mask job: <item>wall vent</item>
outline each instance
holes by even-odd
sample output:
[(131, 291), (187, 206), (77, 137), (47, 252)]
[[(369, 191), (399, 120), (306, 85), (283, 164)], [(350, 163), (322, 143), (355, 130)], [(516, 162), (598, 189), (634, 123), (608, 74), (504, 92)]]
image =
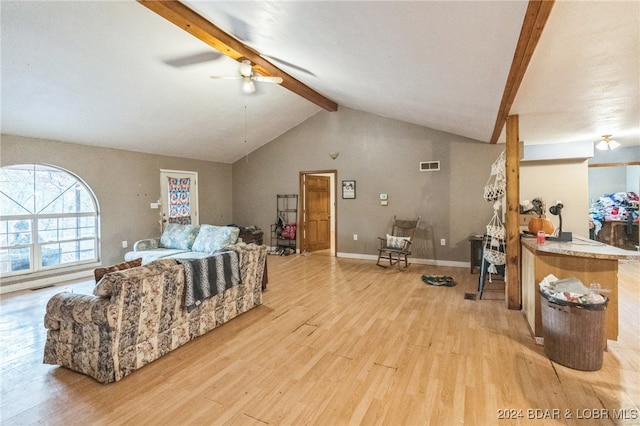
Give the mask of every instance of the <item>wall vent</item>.
[(440, 169), (440, 161), (429, 161), (425, 162), (420, 162), (420, 171), (439, 171)]

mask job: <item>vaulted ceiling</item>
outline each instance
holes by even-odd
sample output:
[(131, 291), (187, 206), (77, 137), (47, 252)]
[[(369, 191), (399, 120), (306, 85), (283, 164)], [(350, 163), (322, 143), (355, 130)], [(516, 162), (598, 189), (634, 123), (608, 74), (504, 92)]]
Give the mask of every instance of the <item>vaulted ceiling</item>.
[[(255, 94), (242, 93), (240, 80), (212, 80), (210, 76), (238, 76), (238, 63), (135, 1), (2, 1), (1, 6), (2, 133), (231, 163), (322, 111), (322, 107), (279, 85), (258, 82)], [(408, 122), (486, 142), (491, 141), (528, 4), (524, 1), (363, 1), (255, 1), (184, 1), (184, 5), (228, 33), (286, 73), (338, 105)], [(640, 2), (560, 2), (555, 3), (509, 113), (520, 114), (520, 137), (526, 144), (592, 141), (607, 133), (624, 145), (640, 146)]]

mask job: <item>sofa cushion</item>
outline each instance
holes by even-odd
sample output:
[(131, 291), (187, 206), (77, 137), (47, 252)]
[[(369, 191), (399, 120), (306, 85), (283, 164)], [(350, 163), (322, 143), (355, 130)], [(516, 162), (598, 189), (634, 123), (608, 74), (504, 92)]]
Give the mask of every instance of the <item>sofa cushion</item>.
[(213, 253), (228, 245), (232, 245), (236, 243), (239, 233), (239, 228), (230, 226), (222, 226), (206, 225), (202, 224), (200, 228), (200, 231), (192, 247), (192, 251), (196, 252)]
[(106, 267), (98, 268), (94, 269), (94, 275), (96, 283), (106, 274), (108, 273), (131, 268), (141, 266), (142, 262), (142, 258), (137, 258), (130, 261), (126, 261), (118, 264)]
[(160, 247), (183, 250), (191, 250), (200, 228), (198, 225), (186, 225), (173, 223), (169, 223), (162, 234), (160, 241)]

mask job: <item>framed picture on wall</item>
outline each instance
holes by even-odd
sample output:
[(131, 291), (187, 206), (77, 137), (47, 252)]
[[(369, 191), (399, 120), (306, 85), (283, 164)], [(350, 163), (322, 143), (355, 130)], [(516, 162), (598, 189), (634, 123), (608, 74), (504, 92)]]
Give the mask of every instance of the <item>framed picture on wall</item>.
[(344, 180), (346, 181), (342, 181), (342, 198), (345, 199), (355, 199), (356, 197), (356, 181), (354, 180)]

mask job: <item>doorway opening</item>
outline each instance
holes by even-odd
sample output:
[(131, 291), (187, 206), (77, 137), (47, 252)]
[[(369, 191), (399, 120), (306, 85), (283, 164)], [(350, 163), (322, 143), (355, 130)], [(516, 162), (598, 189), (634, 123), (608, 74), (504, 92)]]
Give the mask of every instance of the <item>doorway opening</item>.
[(337, 217), (336, 200), (337, 170), (322, 170), (315, 171), (300, 172), (300, 222), (299, 226), (300, 248), (301, 253), (310, 253), (325, 254), (331, 256), (336, 256), (337, 250)]

